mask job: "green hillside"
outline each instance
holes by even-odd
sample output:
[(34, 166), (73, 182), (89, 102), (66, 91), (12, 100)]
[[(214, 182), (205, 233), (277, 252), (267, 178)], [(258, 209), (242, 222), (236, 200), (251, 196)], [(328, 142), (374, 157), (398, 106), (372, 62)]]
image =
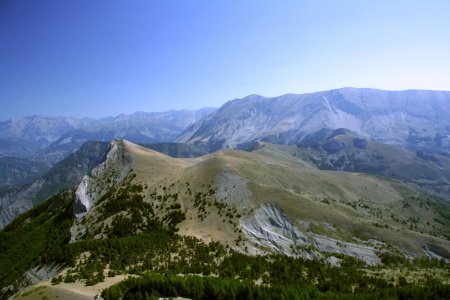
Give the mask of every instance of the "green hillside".
[[(266, 144), (250, 152), (226, 150), (195, 159), (175, 159), (124, 141), (114, 141), (114, 152), (86, 183), (85, 191), (68, 191), (53, 197), (18, 218), (0, 233), (1, 287), (13, 285), (11, 289), (3, 289), (3, 297), (18, 290), (15, 299), (26, 299), (82, 296), (89, 300), (104, 289), (101, 296), (106, 299), (152, 299), (156, 297), (182, 297), (196, 299), (323, 299), (428, 298), (445, 299), (450, 290), (450, 277), (448, 271), (450, 206), (399, 182), (368, 175), (320, 170), (311, 164), (293, 156), (282, 147)], [(32, 268), (57, 263), (62, 271), (46, 281), (23, 290), (24, 273)], [(93, 204), (81, 218), (73, 219), (75, 204), (84, 194)], [(127, 276), (132, 277), (113, 286)]]

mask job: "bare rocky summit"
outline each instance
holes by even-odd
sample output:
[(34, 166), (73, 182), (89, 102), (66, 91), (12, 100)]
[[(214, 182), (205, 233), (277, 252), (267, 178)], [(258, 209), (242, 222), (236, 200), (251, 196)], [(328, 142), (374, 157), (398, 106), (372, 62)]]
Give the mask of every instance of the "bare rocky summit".
[(254, 95), (228, 102), (214, 113), (189, 127), (175, 141), (207, 146), (214, 151), (223, 147), (238, 148), (244, 146), (248, 143), (259, 140), (280, 144), (297, 144), (307, 135), (323, 129), (333, 129), (344, 128), (353, 132), (362, 137), (389, 144), (400, 145), (411, 149), (426, 148), (450, 153), (450, 92), (421, 90), (389, 91), (371, 89), (344, 88), (328, 91), (297, 95), (291, 94), (270, 98)]

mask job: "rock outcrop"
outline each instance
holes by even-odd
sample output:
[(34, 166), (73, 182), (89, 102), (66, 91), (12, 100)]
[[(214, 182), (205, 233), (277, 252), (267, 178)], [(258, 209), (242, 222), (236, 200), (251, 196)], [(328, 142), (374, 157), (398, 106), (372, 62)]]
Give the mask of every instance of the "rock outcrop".
[(2, 300), (4, 296), (14, 294), (14, 293), (34, 284), (47, 280), (55, 276), (60, 273), (63, 269), (62, 265), (54, 264), (48, 265), (41, 265), (29, 270), (29, 271), (25, 272), (22, 277), (12, 284), (1, 289), (0, 292), (0, 297)]
[[(253, 215), (246, 217), (241, 220), (241, 227), (244, 232), (253, 243), (269, 250), (288, 255), (304, 257), (310, 259), (314, 259), (323, 258), (323, 253), (340, 254), (351, 256), (363, 261), (368, 265), (378, 265), (382, 263), (379, 258), (375, 253), (375, 247), (337, 240), (326, 236), (310, 233), (303, 233), (277, 205), (270, 203), (263, 203), (260, 208), (256, 209)], [(338, 264), (338, 260), (331, 260), (329, 263)]]
[(121, 182), (129, 173), (131, 169), (131, 159), (122, 146), (123, 141), (119, 140), (114, 140), (110, 145), (105, 161), (103, 162), (93, 169), (90, 176), (84, 176), (75, 193), (74, 209), (74, 213), (77, 220), (71, 230), (71, 240), (74, 241), (81, 237), (86, 229), (79, 222), (84, 215), (89, 212), (92, 206), (104, 195), (119, 182)]
[(0, 229), (7, 225), (17, 216), (43, 201), (49, 197), (67, 188), (73, 188), (77, 186), (85, 175), (90, 174), (91, 170), (105, 159), (108, 143), (96, 142), (89, 142), (84, 144), (81, 148), (62, 161), (58, 163), (39, 178), (13, 191), (0, 196)]
[[(215, 112), (189, 127), (177, 138), (176, 142), (186, 142), (204, 146), (216, 150), (224, 147), (239, 148), (248, 143), (259, 140), (281, 144), (297, 144), (307, 135), (322, 129), (330, 129), (345, 128), (365, 138), (370, 138), (384, 143), (400, 145), (410, 148), (429, 148), (450, 153), (449, 143), (450, 139), (450, 92), (417, 90), (399, 91), (387, 91), (371, 89), (343, 88), (334, 90), (299, 95), (289, 94), (271, 98), (254, 95), (228, 102)], [(330, 151), (336, 151), (336, 145), (330, 145)]]

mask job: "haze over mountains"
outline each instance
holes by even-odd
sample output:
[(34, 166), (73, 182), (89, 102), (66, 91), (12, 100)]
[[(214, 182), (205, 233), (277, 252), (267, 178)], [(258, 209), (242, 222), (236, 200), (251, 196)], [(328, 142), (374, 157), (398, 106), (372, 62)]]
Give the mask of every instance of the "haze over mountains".
[(86, 141), (110, 141), (115, 138), (126, 138), (141, 143), (149, 143), (173, 141), (182, 130), (215, 110), (214, 108), (205, 108), (195, 111), (186, 110), (150, 113), (139, 112), (129, 115), (123, 115), (99, 119), (79, 119), (71, 117), (54, 117), (36, 116), (20, 118), (14, 118), (0, 123), (0, 155), (32, 158), (36, 158), (49, 164), (53, 164), (79, 148)]
[[(96, 262), (97, 274), (102, 274), (108, 264), (113, 272), (128, 273), (134, 267), (115, 261), (114, 255), (101, 255), (94, 252), (121, 246), (140, 245), (141, 241), (164, 232), (181, 243), (162, 252), (170, 256), (168, 264), (187, 262), (176, 261), (193, 242), (201, 244), (216, 243), (222, 245), (225, 257), (234, 251), (250, 256), (274, 254), (316, 260), (331, 266), (345, 264), (348, 258), (367, 266), (379, 266), (393, 258), (401, 260), (423, 257), (450, 260), (450, 92), (412, 90), (395, 92), (370, 89), (343, 88), (335, 90), (300, 95), (291, 94), (270, 98), (254, 95), (228, 102), (218, 109), (207, 108), (196, 111), (174, 111), (158, 113), (138, 113), (96, 120), (55, 117), (29, 117), (0, 122), (0, 221), (3, 255), (2, 295), (9, 295), (27, 285), (62, 274), (68, 283), (77, 278), (88, 283), (92, 276), (87, 270), (90, 259), (81, 259), (82, 247), (88, 248)], [(35, 233), (39, 238), (31, 242), (37, 250), (18, 266), (5, 259), (23, 253), (22, 243)], [(139, 259), (153, 266), (167, 257), (154, 256), (144, 249)], [(101, 240), (112, 241), (119, 244), (102, 244)], [(60, 271), (70, 265), (68, 274)], [(199, 263), (197, 255), (190, 263)]]
[[(254, 95), (228, 102), (219, 109), (207, 108), (196, 111), (173, 111), (158, 113), (149, 113), (139, 112), (132, 114), (100, 119), (79, 119), (68, 117), (43, 117), (37, 116), (11, 119), (0, 123), (0, 156), (37, 157), (45, 157), (50, 164), (58, 161), (83, 143), (90, 140), (109, 141), (114, 138), (124, 138), (137, 143), (176, 142), (197, 144), (213, 151), (224, 147), (237, 148), (251, 142), (259, 140), (280, 144), (298, 144), (309, 135), (324, 129), (334, 129), (345, 128), (359, 136), (383, 143), (403, 146), (412, 149), (427, 149), (450, 153), (450, 92), (418, 90), (398, 91), (389, 91), (370, 89), (344, 88), (340, 89), (299, 95), (291, 94), (270, 98)], [(61, 155), (55, 155), (55, 151), (61, 151)]]
[(398, 145), (413, 149), (424, 148), (450, 153), (450, 92), (414, 90), (402, 91), (388, 91), (369, 89), (345, 88), (301, 95), (291, 94), (270, 98), (254, 95), (228, 102), (213, 114), (194, 124), (180, 135), (175, 141), (180, 142), (187, 142), (206, 146), (214, 150), (224, 147), (234, 148), (256, 140), (261, 140), (273, 143), (288, 144), (297, 144), (308, 135), (324, 129), (332, 129), (345, 128), (360, 136), (384, 143)]
[(270, 98), (254, 95), (228, 102), (218, 109), (207, 108), (196, 111), (173, 111), (158, 113), (147, 113), (141, 112), (96, 120), (65, 117), (42, 117), (38, 116), (11, 119), (0, 123), (0, 189), (2, 207), (0, 212), (9, 216), (0, 218), (1, 224), (7, 224), (17, 214), (44, 199), (28, 192), (37, 182), (41, 182), (39, 177), (46, 172), (53, 173), (49, 168), (75, 151), (88, 141), (99, 141), (108, 142), (115, 138), (123, 138), (139, 144), (154, 144), (149, 147), (176, 157), (189, 157), (198, 156), (224, 148), (249, 149), (257, 141), (297, 146), (296, 154), (316, 164), (319, 168), (371, 173), (398, 179), (414, 185), (445, 200), (450, 200), (450, 162), (450, 92), (413, 90), (395, 92), (371, 89), (343, 88), (339, 89), (301, 95), (291, 94)]
[(30, 209), (49, 197), (67, 188), (74, 188), (82, 180), (83, 176), (90, 174), (91, 170), (103, 161), (105, 155), (108, 148), (109, 143), (103, 142), (94, 142), (84, 143), (80, 148), (63, 160), (57, 163), (43, 174), (33, 180), (0, 192), (0, 228), (11, 222), (16, 216)]

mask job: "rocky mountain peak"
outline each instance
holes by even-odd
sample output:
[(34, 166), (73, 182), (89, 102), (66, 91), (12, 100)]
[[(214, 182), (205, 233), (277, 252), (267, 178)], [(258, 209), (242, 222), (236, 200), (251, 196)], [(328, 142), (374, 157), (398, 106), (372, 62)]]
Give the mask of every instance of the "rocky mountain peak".
[(333, 129), (344, 128), (361, 136), (390, 144), (395, 144), (414, 149), (418, 146), (434, 149), (441, 151), (450, 152), (446, 142), (450, 133), (450, 92), (418, 90), (398, 91), (389, 91), (370, 89), (345, 88), (333, 90), (299, 95), (290, 94), (269, 98), (257, 95), (252, 95), (226, 103), (213, 114), (186, 129), (175, 141), (186, 142), (205, 146), (215, 150), (225, 147), (236, 148), (256, 140), (262, 140), (282, 144), (297, 144), (308, 135), (323, 129)]

